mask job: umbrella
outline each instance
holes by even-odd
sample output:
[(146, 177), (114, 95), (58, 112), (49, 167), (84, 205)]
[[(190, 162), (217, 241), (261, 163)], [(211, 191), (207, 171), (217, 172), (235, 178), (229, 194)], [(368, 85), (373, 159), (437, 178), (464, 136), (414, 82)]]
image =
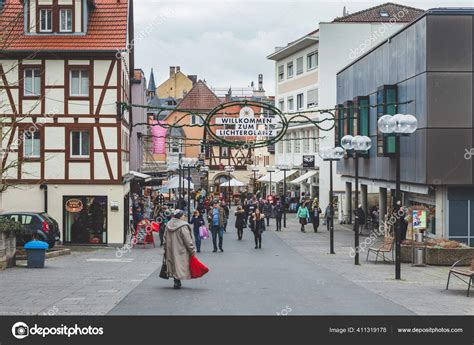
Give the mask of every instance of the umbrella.
[(232, 178), (229, 184), (229, 181), (225, 182), (220, 184), (221, 187), (238, 187), (245, 186), (246, 184), (234, 178)]
[[(179, 188), (179, 177), (175, 177), (171, 179), (170, 179), (165, 186), (166, 188), (171, 189), (175, 189)], [(188, 187), (188, 183), (187, 179), (185, 179), (184, 184), (184, 189), (187, 189)], [(190, 183), (190, 188), (193, 189), (194, 189), (194, 185), (191, 181)], [(183, 181), (181, 181), (182, 187), (183, 189)]]

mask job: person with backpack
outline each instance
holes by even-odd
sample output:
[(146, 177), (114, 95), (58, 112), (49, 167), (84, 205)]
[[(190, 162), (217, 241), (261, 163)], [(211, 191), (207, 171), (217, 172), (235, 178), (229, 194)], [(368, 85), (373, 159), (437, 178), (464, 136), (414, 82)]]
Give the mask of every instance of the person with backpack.
[(307, 219), (309, 216), (309, 211), (307, 205), (307, 203), (306, 202), (299, 206), (299, 207), (297, 211), (297, 217), (299, 220), (300, 225), (301, 223), (301, 232), (305, 233), (305, 226), (307, 223)]

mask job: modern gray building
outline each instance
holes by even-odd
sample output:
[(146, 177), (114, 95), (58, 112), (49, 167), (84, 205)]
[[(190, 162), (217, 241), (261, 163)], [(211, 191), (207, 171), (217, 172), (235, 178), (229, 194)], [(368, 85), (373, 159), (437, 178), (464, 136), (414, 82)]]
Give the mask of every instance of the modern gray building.
[[(361, 200), (366, 204), (367, 185), (378, 186), (381, 212), (387, 209), (387, 191), (395, 189), (395, 138), (384, 137), (377, 128), (377, 119), (384, 114), (413, 114), (418, 120), (418, 130), (410, 136), (401, 138), (401, 185), (404, 205), (422, 205), (429, 210), (429, 229), (438, 235), (474, 245), (474, 160), (473, 103), (474, 78), (473, 74), (474, 8), (444, 8), (430, 10), (339, 72), (337, 76), (337, 108), (336, 146), (344, 135), (370, 135), (373, 145), (367, 156), (359, 160), (359, 172), (362, 196)], [(337, 172), (343, 175), (346, 182), (346, 195), (351, 194), (354, 189), (354, 159), (344, 159), (337, 164)], [(395, 107), (389, 103), (399, 103)], [(369, 109), (360, 105), (370, 105)]]

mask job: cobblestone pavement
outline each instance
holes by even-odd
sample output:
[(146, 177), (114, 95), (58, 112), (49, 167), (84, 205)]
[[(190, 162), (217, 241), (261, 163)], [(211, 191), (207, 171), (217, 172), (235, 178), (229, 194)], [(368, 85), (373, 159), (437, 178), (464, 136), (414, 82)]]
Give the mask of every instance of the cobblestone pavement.
[[(355, 266), (351, 248), (354, 248), (354, 233), (347, 225), (335, 225), (335, 255), (329, 254), (329, 233), (325, 225), (321, 224), (316, 234), (313, 230), (311, 223), (306, 226), (306, 233), (301, 232), (294, 214), (289, 214), (287, 221), (287, 229), (281, 232), (275, 232), (282, 240), (300, 254), (315, 264), (329, 269), (358, 285), (398, 304), (420, 315), (474, 315), (474, 296), (466, 297), (467, 286), (456, 279), (451, 279), (449, 290), (445, 290), (449, 267), (437, 266), (413, 267), (409, 264), (402, 264), (402, 281), (395, 280), (395, 266), (391, 264), (375, 264), (371, 258), (366, 262), (367, 251), (360, 251), (360, 266)], [(369, 237), (361, 236), (359, 242), (370, 241)]]
[(56, 315), (153, 314), (274, 314), (289, 307), (293, 314), (343, 314), (366, 315), (371, 314), (474, 315), (473, 297), (465, 297), (466, 286), (453, 279), (449, 291), (445, 290), (448, 267), (412, 267), (408, 264), (402, 264), (402, 281), (394, 280), (394, 265), (365, 262), (365, 253), (361, 253), (361, 266), (354, 266), (350, 255), (354, 232), (337, 225), (335, 233), (335, 255), (329, 255), (329, 234), (322, 224), (318, 233), (312, 232), (311, 225), (307, 226), (307, 233), (301, 233), (294, 215), (288, 217), (288, 227), (281, 232), (274, 232), (274, 219), (264, 237), (262, 250), (254, 250), (251, 232), (245, 230), (244, 241), (238, 241), (232, 228), (225, 235), (224, 253), (211, 253), (210, 240), (205, 241), (200, 257), (211, 269), (210, 274), (199, 280), (184, 282), (184, 289), (178, 292), (171, 289), (172, 282), (159, 279), (156, 274), (161, 264), (162, 251), (159, 247), (144, 249), (139, 247), (118, 256), (116, 248), (74, 248), (71, 255), (48, 259), (44, 269), (29, 269), (21, 267), (0, 271), (0, 315)]

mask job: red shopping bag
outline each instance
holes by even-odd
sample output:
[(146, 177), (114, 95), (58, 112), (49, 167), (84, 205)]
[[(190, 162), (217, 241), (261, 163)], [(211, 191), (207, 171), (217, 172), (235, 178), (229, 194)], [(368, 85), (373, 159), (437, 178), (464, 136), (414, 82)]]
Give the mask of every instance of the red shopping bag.
[(190, 264), (191, 278), (193, 279), (201, 277), (209, 271), (209, 269), (203, 264), (198, 260), (196, 256), (191, 256), (190, 261), (189, 266)]

